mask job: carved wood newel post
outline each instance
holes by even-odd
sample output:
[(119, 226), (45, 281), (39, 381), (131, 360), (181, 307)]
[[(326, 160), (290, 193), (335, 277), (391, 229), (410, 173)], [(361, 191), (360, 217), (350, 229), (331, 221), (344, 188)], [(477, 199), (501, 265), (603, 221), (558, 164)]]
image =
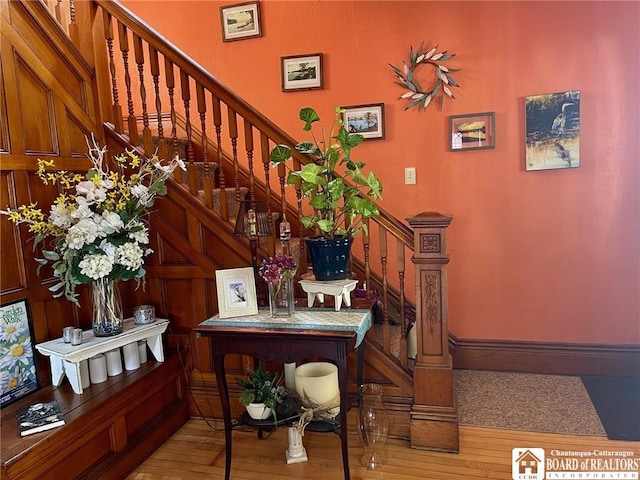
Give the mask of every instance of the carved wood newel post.
[(448, 349), (447, 266), (449, 259), (446, 249), (446, 230), (453, 218), (433, 212), (425, 212), (407, 219), (414, 231), (414, 255), (411, 261), (415, 264), (416, 300), (416, 323), (417, 347), (416, 363), (413, 371), (414, 391), (414, 401), (411, 411), (411, 447), (451, 452), (459, 452), (458, 417), (453, 385), (452, 359)]

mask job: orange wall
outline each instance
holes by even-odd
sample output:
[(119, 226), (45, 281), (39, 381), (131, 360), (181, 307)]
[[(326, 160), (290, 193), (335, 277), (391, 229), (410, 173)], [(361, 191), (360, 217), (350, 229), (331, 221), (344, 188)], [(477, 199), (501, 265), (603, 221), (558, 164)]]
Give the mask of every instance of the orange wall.
[[(221, 41), (219, 7), (235, 2), (150, 2), (128, 1), (124, 3), (240, 95), (296, 137), (302, 139), (296, 112), (301, 106), (312, 105), (328, 118), (331, 106), (385, 102), (386, 140), (365, 142), (358, 150), (357, 159), (366, 160), (385, 181), (384, 207), (401, 219), (430, 209), (454, 216), (449, 232), (449, 314), (451, 330), (460, 338), (527, 340), (640, 345), (639, 130), (640, 3), (634, 2), (387, 2), (261, 1), (264, 37), (227, 43)], [(524, 170), (524, 96), (569, 90), (581, 90), (581, 167), (574, 169), (528, 172)], [(462, 69), (454, 77), (463, 86), (456, 91), (457, 100), (446, 101), (443, 112), (433, 105), (423, 112), (405, 111), (388, 64), (400, 65), (412, 44), (415, 48), (423, 41), (458, 54), (448, 65)], [(447, 148), (448, 115), (495, 111), (497, 138), (495, 150), (448, 153)], [(325, 58), (323, 91), (281, 93), (280, 56), (323, 52)], [(404, 167), (417, 167), (417, 186), (403, 185)]]

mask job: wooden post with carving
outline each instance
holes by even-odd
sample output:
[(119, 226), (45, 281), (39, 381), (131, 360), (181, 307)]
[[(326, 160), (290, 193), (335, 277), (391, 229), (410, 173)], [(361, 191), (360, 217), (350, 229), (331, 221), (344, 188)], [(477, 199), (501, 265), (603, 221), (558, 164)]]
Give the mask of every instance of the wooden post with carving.
[(415, 448), (451, 452), (459, 452), (459, 436), (457, 408), (454, 394), (452, 362), (448, 347), (447, 265), (450, 260), (446, 250), (446, 230), (453, 218), (433, 212), (425, 212), (407, 219), (414, 231), (414, 255), (411, 261), (415, 264), (416, 300), (416, 321), (417, 349), (416, 361), (413, 372), (414, 398), (410, 416), (411, 446)]

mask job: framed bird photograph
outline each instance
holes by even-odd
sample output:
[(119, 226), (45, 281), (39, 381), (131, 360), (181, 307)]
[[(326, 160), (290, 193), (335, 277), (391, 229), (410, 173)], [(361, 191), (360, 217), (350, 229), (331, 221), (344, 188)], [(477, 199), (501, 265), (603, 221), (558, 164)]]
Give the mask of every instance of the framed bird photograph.
[(580, 152), (579, 148), (580, 130), (580, 91), (575, 90), (565, 92), (544, 94), (525, 97), (525, 163), (527, 171), (570, 168), (577, 168), (580, 164)]

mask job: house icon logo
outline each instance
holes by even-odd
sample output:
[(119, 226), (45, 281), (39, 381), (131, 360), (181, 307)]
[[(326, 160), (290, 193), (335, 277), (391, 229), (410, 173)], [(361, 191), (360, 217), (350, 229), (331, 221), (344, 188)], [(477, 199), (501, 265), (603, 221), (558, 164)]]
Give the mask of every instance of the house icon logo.
[(544, 480), (545, 476), (545, 451), (541, 448), (523, 448), (521, 447), (512, 449), (512, 476), (513, 480)]

